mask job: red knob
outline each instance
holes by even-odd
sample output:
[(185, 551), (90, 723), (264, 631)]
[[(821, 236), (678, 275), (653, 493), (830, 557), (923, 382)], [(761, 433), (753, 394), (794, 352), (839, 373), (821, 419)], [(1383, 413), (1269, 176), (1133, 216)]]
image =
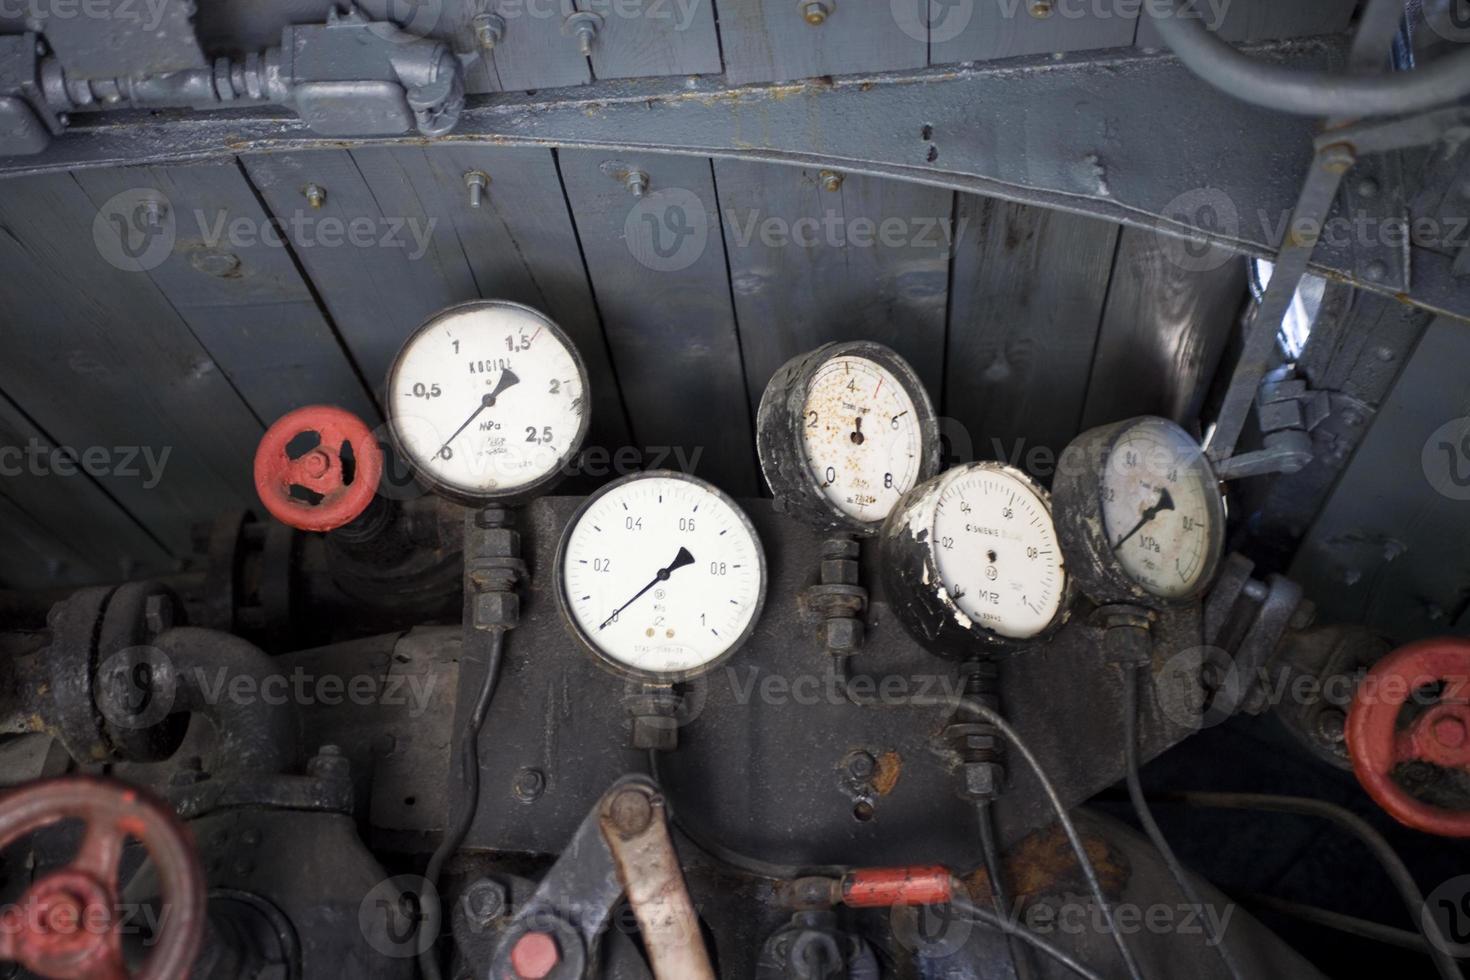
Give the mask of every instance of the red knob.
[(1410, 779), (1423, 784), (1445, 784), (1441, 768), (1470, 774), (1470, 638), (1437, 638), (1405, 645), (1375, 665), (1359, 687), (1348, 716), (1346, 738), (1356, 777), (1371, 797), (1393, 817), (1409, 827), (1444, 837), (1470, 837), (1470, 809), (1452, 809), (1413, 794), (1405, 783)]
[(271, 515), (288, 525), (307, 531), (328, 531), (348, 523), (364, 512), (376, 493), (383, 468), (383, 452), (366, 424), (352, 413), (334, 406), (319, 405), (300, 408), (285, 415), (268, 429), (258, 447), (254, 463), (254, 478), (258, 496)]

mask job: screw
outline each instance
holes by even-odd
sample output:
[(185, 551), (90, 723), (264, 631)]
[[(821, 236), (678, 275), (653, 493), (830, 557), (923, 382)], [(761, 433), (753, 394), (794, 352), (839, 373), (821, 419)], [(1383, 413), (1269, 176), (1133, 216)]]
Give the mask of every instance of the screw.
[(1375, 260), (1368, 263), (1364, 270), (1364, 275), (1369, 281), (1380, 282), (1386, 278), (1389, 272), (1387, 264), (1381, 260)]
[(563, 22), (562, 29), (564, 33), (577, 37), (580, 53), (585, 57), (591, 57), (593, 45), (596, 41), (604, 22), (602, 15), (588, 11), (579, 11), (568, 15)]
[(1028, 7), (1029, 12), (1034, 18), (1043, 19), (1050, 17), (1053, 12), (1053, 5), (1051, 0), (1029, 0)]
[(528, 932), (520, 937), (512, 949), (510, 957), (512, 967), (516, 976), (522, 980), (540, 980), (550, 975), (560, 962), (560, 954), (556, 941), (551, 935), (540, 932)]
[(475, 881), (466, 890), (464, 897), (465, 907), (475, 921), (483, 925), (488, 925), (504, 913), (506, 902), (505, 889), (497, 882), (488, 878)]
[(1338, 743), (1344, 740), (1346, 716), (1342, 710), (1336, 707), (1328, 707), (1321, 711), (1316, 720), (1316, 731), (1319, 737), (1329, 743)]
[(624, 178), (624, 184), (635, 199), (641, 199), (646, 193), (649, 183), (648, 175), (644, 172), (637, 170), (630, 170)]
[(614, 827), (621, 833), (630, 837), (641, 833), (649, 827), (653, 820), (653, 810), (651, 801), (645, 792), (632, 788), (621, 791), (611, 802), (609, 808), (609, 816)]
[(303, 188), (303, 193), (310, 206), (314, 209), (320, 209), (324, 204), (326, 197), (326, 191), (321, 187), (314, 183), (310, 183)]
[(506, 28), (506, 22), (500, 14), (486, 12), (476, 15), (472, 20), (472, 28), (481, 47), (488, 51), (493, 49), (503, 39)]
[(1380, 361), (1387, 363), (1395, 360), (1395, 352), (1390, 348), (1386, 346), (1381, 346), (1376, 349), (1375, 354)]
[(520, 768), (513, 779), (512, 792), (515, 797), (522, 802), (527, 803), (533, 802), (543, 794), (546, 782), (544, 774), (540, 770), (532, 768)]
[(876, 769), (876, 761), (870, 753), (860, 751), (853, 754), (847, 762), (847, 771), (853, 778), (865, 781), (871, 777)]
[(1328, 173), (1339, 174), (1346, 173), (1354, 164), (1356, 160), (1356, 152), (1350, 144), (1344, 143), (1336, 143), (1323, 148), (1319, 155), (1320, 164)]
[(814, 26), (821, 26), (833, 12), (835, 3), (830, 0), (800, 0), (798, 7), (801, 14), (807, 23)]
[(161, 224), (167, 212), (166, 208), (162, 201), (151, 198), (144, 201), (143, 206), (145, 223), (150, 227), (156, 227)]
[(471, 208), (481, 208), (484, 191), (491, 179), (484, 171), (472, 170), (464, 174), (464, 182), (469, 191), (469, 204)]
[(840, 189), (843, 183), (843, 175), (837, 172), (829, 170), (823, 170), (819, 172), (819, 182), (821, 187), (825, 190), (834, 192)]

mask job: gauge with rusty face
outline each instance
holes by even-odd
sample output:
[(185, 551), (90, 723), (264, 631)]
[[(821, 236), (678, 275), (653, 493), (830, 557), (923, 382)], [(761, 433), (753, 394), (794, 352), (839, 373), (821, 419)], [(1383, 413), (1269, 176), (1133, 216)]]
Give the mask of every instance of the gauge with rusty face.
[(1081, 588), (1097, 602), (1151, 601), (1184, 602), (1199, 596), (1210, 584), (1220, 561), (1224, 542), (1225, 508), (1218, 481), (1199, 441), (1172, 421), (1156, 417), (1141, 417), (1087, 431), (1071, 443), (1060, 457), (1054, 491), (1062, 544)]
[(1070, 585), (1047, 493), (1019, 469), (993, 462), (979, 462), (956, 467), (912, 490), (901, 499), (884, 524), (880, 536), (885, 591), (896, 614), (913, 635), (935, 653), (960, 659), (987, 649), (997, 651), (1020, 648), (1045, 638), (1065, 620), (1070, 605)]
[(939, 471), (938, 424), (929, 396), (918, 376), (902, 357), (881, 344), (859, 341), (829, 344), (789, 361), (773, 376), (762, 397), (757, 420), (757, 444), (763, 472), (780, 510), (821, 530), (874, 534), (902, 494)]

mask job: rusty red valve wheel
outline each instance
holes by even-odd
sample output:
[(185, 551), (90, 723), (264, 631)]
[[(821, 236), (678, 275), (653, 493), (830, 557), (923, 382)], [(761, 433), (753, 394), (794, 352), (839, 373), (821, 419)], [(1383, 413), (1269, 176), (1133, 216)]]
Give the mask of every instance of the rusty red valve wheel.
[(366, 424), (354, 414), (335, 406), (319, 405), (300, 408), (285, 415), (268, 429), (258, 447), (254, 463), (254, 478), (258, 496), (270, 514), (287, 525), (308, 531), (329, 531), (351, 522), (367, 508), (376, 493), (383, 468), (383, 452)]
[(0, 848), (7, 847), (31, 833), (70, 818), (84, 824), (81, 846), (70, 864), (34, 882), (19, 901), (0, 914), (0, 959), (17, 962), (36, 975), (62, 980), (127, 980), (121, 941), (122, 910), (117, 880), (124, 844), (129, 839), (140, 841), (151, 855), (161, 888), (161, 931), (135, 980), (177, 980), (188, 975), (199, 954), (204, 932), (206, 891), (204, 877), (189, 831), (166, 804), (139, 790), (119, 783), (85, 777), (64, 777), (27, 786), (0, 796)]
[(1360, 685), (1348, 715), (1346, 738), (1355, 774), (1366, 791), (1384, 810), (1406, 826), (1439, 836), (1470, 837), (1470, 809), (1452, 809), (1412, 794), (1399, 777), (1405, 767), (1421, 763), (1424, 773), (1433, 775), (1434, 767), (1470, 773), (1470, 639), (1440, 638), (1417, 642), (1398, 649), (1373, 667)]

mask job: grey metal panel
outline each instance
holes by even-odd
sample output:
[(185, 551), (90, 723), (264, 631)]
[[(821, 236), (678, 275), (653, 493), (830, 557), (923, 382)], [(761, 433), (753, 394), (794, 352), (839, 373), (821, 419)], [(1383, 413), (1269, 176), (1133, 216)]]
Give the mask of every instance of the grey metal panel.
[[(453, 233), (469, 264), (476, 297), (516, 300), (541, 310), (563, 327), (580, 351), (589, 373), (592, 417), (588, 443), (614, 449), (628, 443), (627, 423), (607, 345), (551, 151), (450, 144), (436, 146), (357, 151), (367, 175), (395, 170), (409, 185), (426, 213), (434, 215)], [(479, 169), (490, 178), (480, 209), (469, 208), (464, 173)]]
[(714, 73), (722, 72), (719, 43), (714, 21), (714, 0), (642, 0), (632, 3), (603, 0), (578, 0), (580, 10), (602, 13), (604, 21), (592, 52), (592, 69), (597, 78), (609, 78)]
[[(1337, 33), (1347, 30), (1359, 0), (1202, 0), (1194, 5), (1208, 25), (1227, 40), (1236, 43)], [(1164, 42), (1147, 14), (1140, 18), (1136, 43), (1141, 46), (1160, 47)]]
[(931, 4), (938, 12), (930, 24), (930, 65), (987, 60), (1033, 54), (1126, 46), (1133, 43), (1138, 19), (1138, 5), (1123, 2), (1095, 3), (1061, 0), (1050, 5), (1051, 14), (1043, 17), (1032, 15), (1029, 0), (979, 0), (973, 3)]
[(135, 575), (173, 570), (173, 560), (166, 550), (111, 499), (83, 469), (57, 470), (51, 458), (56, 444), (28, 420), (9, 399), (0, 394), (0, 468), (4, 519), (0, 519), (0, 577), (8, 587), (41, 587), (111, 581)]
[(374, 421), (377, 410), (318, 307), (284, 243), (237, 164), (232, 162), (173, 167), (133, 168), (80, 172), (76, 178), (98, 208), (118, 195), (145, 189), (160, 192), (173, 216), (176, 242), (168, 256), (146, 272), (258, 417), (268, 422), (303, 404), (333, 403)]
[[(898, 0), (894, 3), (858, 0), (836, 3), (834, 12), (819, 26), (806, 23), (795, 0), (721, 0), (719, 26), (728, 83), (773, 81), (920, 67), (927, 63), (928, 42), (922, 10), (929, 0)], [(895, 7), (904, 15), (902, 21), (894, 13)]]
[(187, 553), (191, 522), (252, 503), (251, 464), (261, 425), (148, 276), (119, 268), (102, 256), (113, 229), (70, 174), (17, 180), (0, 197), (0, 305), (7, 313), (5, 356), (0, 361), (0, 385), (48, 434), (72, 447), (145, 447), (160, 457), (167, 450), (166, 477), (154, 487), (146, 487), (142, 478), (115, 471), (99, 478), (112, 496), (175, 553)]
[(976, 457), (1006, 460), (1046, 477), (1047, 457), (1029, 454), (1040, 446), (1057, 454), (1078, 431), (1119, 232), (1115, 224), (972, 195), (959, 195), (955, 221), (960, 230), (953, 269), (944, 413), (967, 429)]
[(830, 341), (862, 338), (887, 344), (909, 360), (936, 400), (942, 384), (953, 194), (938, 189), (859, 176), (845, 178), (836, 192), (822, 189), (817, 171), (774, 164), (716, 161), (715, 174), (737, 318), (741, 327), (746, 378), (753, 411), (770, 377), (788, 359)]
[[(387, 147), (349, 153), (332, 151), (247, 158), (243, 160), (251, 179), (289, 233), (296, 251), (375, 394), (379, 394), (392, 359), (404, 340), (425, 318), (443, 307), (480, 296), (452, 222), (426, 205)], [(327, 228), (344, 228), (354, 221), (367, 232), (356, 243), (326, 233)], [(313, 181), (327, 193), (321, 209), (310, 208), (301, 189)]]
[[(655, 157), (625, 161), (649, 173), (651, 191), (639, 201), (601, 167), (609, 158), (601, 153), (577, 151), (560, 153), (561, 171), (634, 432), (645, 448), (678, 446), (688, 460), (699, 452), (697, 472), (734, 494), (752, 494), (757, 484), (750, 411), (747, 399), (710, 162), (702, 159)], [(766, 343), (765, 335), (757, 331), (750, 343)]]
[(1083, 417), (1082, 429), (1142, 414), (1158, 414), (1188, 425), (1197, 417), (1247, 295), (1245, 261), (1237, 257), (1222, 257), (1221, 265), (1207, 269), (1187, 269), (1170, 259), (1175, 252), (1155, 233), (1126, 227), (1121, 233)]
[(1323, 619), (1365, 623), (1386, 630), (1398, 642), (1470, 627), (1470, 555), (1464, 546), (1470, 530), (1470, 432), (1470, 388), (1463, 369), (1470, 360), (1470, 330), (1449, 318), (1439, 318), (1429, 327), (1299, 551), (1291, 571), (1318, 605)]

